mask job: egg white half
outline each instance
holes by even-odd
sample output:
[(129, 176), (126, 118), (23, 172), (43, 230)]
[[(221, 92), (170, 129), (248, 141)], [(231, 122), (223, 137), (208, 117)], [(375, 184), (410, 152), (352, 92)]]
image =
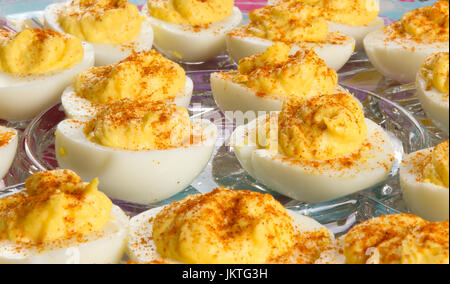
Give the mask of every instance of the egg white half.
[[(69, 86), (64, 92), (61, 99), (63, 108), (67, 118), (85, 118), (95, 116), (98, 112), (104, 105), (95, 104), (84, 98), (76, 94), (72, 86)], [(186, 77), (186, 83), (184, 89), (178, 93), (174, 99), (170, 101), (177, 105), (185, 108), (189, 107), (193, 92), (194, 85), (192, 80), (188, 77)]]
[[(104, 66), (116, 63), (130, 56), (133, 51), (139, 52), (151, 50), (152, 49), (154, 33), (151, 25), (151, 20), (146, 17), (146, 20), (142, 22), (141, 31), (137, 38), (129, 42), (121, 44), (111, 44), (91, 43), (95, 50), (95, 66)], [(46, 7), (44, 14), (44, 23), (47, 28), (64, 33), (65, 33), (59, 22), (59, 14), (66, 9), (67, 3), (56, 3)]]
[(243, 17), (239, 8), (234, 7), (232, 14), (227, 18), (222, 21), (205, 26), (207, 27), (194, 28), (188, 25), (183, 25), (167, 22), (150, 16), (148, 6), (144, 5), (142, 13), (149, 18), (154, 31), (154, 44), (155, 48), (167, 57), (172, 60), (189, 63), (196, 63), (205, 62), (216, 57), (226, 50), (225, 40), (226, 34), (230, 32), (235, 28), (240, 25)]
[(400, 169), (400, 182), (404, 200), (409, 210), (410, 210), (415, 214), (424, 219), (435, 222), (441, 222), (449, 219), (449, 189), (435, 184), (418, 181), (419, 169), (415, 168), (414, 165), (422, 164), (426, 157), (432, 154), (433, 147), (409, 154), (405, 157)]
[(368, 130), (367, 139), (372, 145), (363, 151), (362, 155), (367, 159), (353, 161), (352, 166), (346, 166), (339, 162), (339, 158), (328, 161), (299, 161), (265, 149), (258, 149), (257, 145), (243, 143), (255, 132), (257, 122), (260, 126), (267, 117), (263, 116), (247, 125), (238, 127), (232, 135), (231, 142), (236, 156), (245, 170), (254, 178), (271, 189), (293, 199), (310, 203), (324, 202), (351, 194), (374, 186), (384, 181), (388, 176), (394, 161), (394, 149), (389, 136), (382, 128), (370, 120), (366, 119)]
[(84, 132), (84, 124), (73, 120), (65, 120), (59, 124), (57, 128), (55, 145), (57, 161), (60, 167), (74, 170), (85, 180), (91, 180), (97, 176), (100, 181), (99, 189), (112, 198), (143, 204), (148, 204), (166, 199), (185, 189), (204, 170), (212, 155), (218, 134), (216, 126), (207, 120), (192, 120), (192, 124), (196, 127), (194, 134), (203, 135), (204, 141), (190, 146), (166, 150), (142, 151), (130, 151), (111, 148), (96, 144), (88, 140)]
[[(355, 45), (355, 39), (345, 35), (345, 39), (341, 42), (337, 43), (301, 43), (292, 46), (291, 55), (302, 49), (313, 49), (319, 57), (323, 59), (327, 65), (329, 67), (335, 70), (341, 69), (351, 57), (354, 51)], [(227, 35), (226, 40), (228, 53), (235, 62), (238, 62), (242, 59), (257, 54), (263, 53), (276, 42), (246, 34), (242, 29), (239, 30)]]
[(363, 41), (366, 35), (384, 26), (384, 20), (378, 16), (375, 21), (367, 25), (361, 26), (352, 26), (330, 21), (328, 22), (329, 26), (329, 32), (340, 32), (349, 36), (355, 39), (355, 50), (359, 51), (364, 48)]
[[(281, 111), (283, 104), (283, 99), (279, 96), (258, 96), (256, 92), (244, 85), (233, 82), (226, 74), (216, 73), (211, 73), (211, 87), (212, 93), (217, 104), (222, 111), (240, 111), (244, 113), (250, 111), (258, 112)], [(348, 93), (348, 91), (338, 85), (336, 92), (343, 92)]]
[(43, 246), (27, 246), (7, 241), (0, 241), (0, 264), (116, 264), (120, 262), (123, 256), (126, 246), (129, 219), (119, 207), (113, 206), (111, 214), (111, 219), (100, 232), (87, 236), (83, 241), (75, 240), (67, 240), (59, 241)]
[[(176, 261), (165, 259), (157, 252), (157, 248), (152, 238), (153, 228), (153, 221), (157, 215), (164, 207), (159, 207), (145, 212), (135, 217), (130, 220), (130, 228), (128, 238), (127, 254), (132, 262), (143, 263), (162, 262), (176, 264)], [(325, 227), (316, 221), (308, 217), (299, 214), (288, 209), (288, 213), (292, 218), (297, 232), (311, 232), (323, 229), (327, 230)], [(142, 241), (144, 238), (145, 242)]]
[(17, 151), (18, 143), (18, 134), (16, 130), (0, 126), (0, 135), (3, 133), (9, 132), (13, 132), (14, 134), (9, 141), (5, 145), (1, 146), (0, 147), (0, 180), (1, 180), (5, 177), (9, 170), (14, 160)]
[(427, 84), (420, 71), (417, 75), (416, 84), (417, 94), (423, 108), (426, 113), (437, 126), (448, 135), (449, 133), (449, 96), (445, 97), (441, 92), (434, 87), (430, 89), (427, 88)]
[(426, 58), (435, 53), (449, 51), (449, 42), (423, 43), (419, 43), (413, 40), (401, 39), (394, 41), (389, 41), (384, 28), (381, 28), (367, 35), (364, 40), (364, 45), (367, 55), (374, 66), (381, 74), (385, 76), (401, 83), (410, 83), (415, 81), (417, 74)]
[(41, 112), (57, 103), (60, 100), (61, 94), (66, 87), (72, 83), (74, 77), (78, 74), (88, 69), (94, 65), (94, 48), (89, 44), (83, 42), (84, 56), (82, 60), (70, 68), (63, 70), (48, 73), (40, 75), (22, 76), (16, 76), (8, 73), (0, 72), (0, 119), (15, 121), (28, 120), (33, 118)]

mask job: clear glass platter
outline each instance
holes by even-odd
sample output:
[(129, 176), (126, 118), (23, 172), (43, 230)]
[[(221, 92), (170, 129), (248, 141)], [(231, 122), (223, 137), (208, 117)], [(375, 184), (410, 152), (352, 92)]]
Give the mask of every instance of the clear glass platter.
[[(121, 201), (114, 201), (132, 216), (153, 207), (162, 205), (180, 199), (188, 194), (203, 193), (219, 186), (229, 187), (235, 189), (248, 189), (270, 193), (287, 207), (312, 217), (326, 225), (335, 233), (343, 233), (356, 223), (373, 217), (400, 211), (405, 213), (407, 210), (403, 202), (398, 182), (397, 169), (403, 153), (408, 153), (433, 146), (449, 137), (439, 131), (425, 115), (415, 94), (414, 85), (400, 85), (385, 78), (375, 71), (363, 52), (354, 54), (349, 62), (339, 72), (340, 83), (351, 91), (363, 103), (367, 116), (381, 125), (400, 141), (397, 151), (397, 165), (386, 182), (356, 194), (321, 204), (304, 204), (273, 192), (257, 182), (245, 173), (227, 144), (229, 138), (235, 126), (233, 122), (226, 119), (223, 114), (217, 107), (210, 93), (209, 76), (212, 72), (234, 69), (235, 65), (230, 60), (228, 56), (223, 55), (210, 62), (199, 65), (183, 65), (195, 84), (195, 92), (190, 110), (192, 116), (201, 116), (206, 119), (213, 118), (221, 130), (219, 143), (212, 159), (202, 174), (184, 191), (168, 200), (155, 204), (147, 205), (133, 204)], [(0, 121), (0, 125), (5, 125), (18, 129), (23, 137), (22, 144), (10, 172), (4, 180), (0, 180), (0, 198), (2, 194), (2, 187), (15, 185), (16, 190), (23, 188), (20, 184), (31, 174), (38, 171), (57, 168), (54, 146), (54, 131), (57, 124), (65, 118), (59, 104), (42, 113), (31, 122), (12, 122)], [(25, 21), (26, 25), (37, 26), (41, 25), (40, 11), (27, 14), (22, 14), (15, 19), (14, 23)], [(248, 5), (255, 5), (251, 0)]]

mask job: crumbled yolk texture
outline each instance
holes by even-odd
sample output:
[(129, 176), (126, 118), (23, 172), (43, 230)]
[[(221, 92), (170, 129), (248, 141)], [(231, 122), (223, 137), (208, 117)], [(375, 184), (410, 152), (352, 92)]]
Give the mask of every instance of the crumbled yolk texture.
[(103, 104), (109, 104), (127, 98), (136, 100), (143, 99), (150, 101), (158, 101), (174, 99), (177, 94), (183, 89), (186, 83), (186, 79), (185, 72), (181, 66), (165, 58), (155, 50), (138, 53), (135, 53), (126, 59), (118, 63), (109, 66), (97, 67), (91, 68), (77, 76), (74, 81), (74, 89), (76, 93), (94, 103)]
[(286, 209), (271, 196), (248, 191), (235, 191), (224, 189), (217, 189), (210, 193), (189, 197), (165, 207), (156, 217), (153, 223), (153, 239), (159, 252), (162, 257), (188, 264), (219, 264), (246, 263), (258, 264), (267, 263), (274, 259), (287, 253), (295, 244), (295, 232), (292, 219), (287, 213)]
[(147, 5), (148, 5), (151, 16), (169, 22), (179, 24), (200, 25), (204, 25), (219, 22), (227, 18), (233, 12), (234, 4), (234, 0), (149, 0)]
[(277, 43), (268, 49), (265, 53), (256, 55), (242, 59), (239, 63), (239, 76), (235, 77), (237, 82), (245, 85), (253, 90), (260, 95), (276, 95), (284, 98), (295, 97), (302, 98), (316, 96), (325, 93), (331, 93), (336, 90), (338, 78), (336, 71), (326, 66), (325, 62), (321, 59), (311, 50), (300, 51), (293, 55), (289, 55), (291, 48), (287, 45), (283, 43)]
[(322, 14), (321, 9), (301, 3), (293, 2), (295, 3), (285, 3), (275, 6), (268, 6), (251, 11), (249, 15), (251, 22), (246, 28), (246, 32), (257, 37), (264, 38), (273, 41), (279, 41), (287, 43), (306, 42), (322, 42), (326, 40), (328, 33), (328, 24), (325, 18), (321, 16)]
[(122, 44), (134, 40), (140, 33), (143, 19), (137, 7), (127, 2), (127, 0), (73, 0), (67, 5), (65, 10), (60, 13), (59, 18), (59, 23), (64, 31), (77, 37), (82, 40), (94, 43), (115, 44)]
[(427, 58), (422, 67), (421, 72), (422, 76), (426, 81), (429, 88), (434, 87), (440, 92), (444, 94), (449, 95), (449, 52), (440, 52), (442, 53), (437, 53)]
[(8, 129), (5, 130), (4, 128), (0, 127), (0, 148), (8, 144), (13, 138), (16, 135), (15, 132), (11, 131), (8, 131)]
[(100, 231), (110, 219), (112, 203), (105, 195), (97, 190), (98, 180), (96, 179), (89, 184), (83, 183), (78, 175), (68, 170), (59, 170), (55, 171), (43, 172), (35, 174), (28, 178), (25, 184), (27, 190), (0, 200), (0, 239), (21, 243), (46, 243), (81, 236), (85, 236)]
[(351, 229), (344, 239), (344, 253), (348, 264), (363, 264), (367, 263), (380, 264), (449, 264), (449, 226), (448, 221), (440, 223), (431, 223), (413, 215), (401, 214), (378, 217), (362, 223)]
[(278, 137), (279, 143), (279, 152), (284, 155), (292, 158), (304, 160), (328, 160), (355, 152), (360, 149), (367, 137), (367, 126), (365, 122), (364, 112), (359, 102), (349, 94), (341, 93), (333, 95), (324, 95), (305, 100), (291, 100), (285, 104), (279, 116), (279, 133)]
[(372, 23), (376, 20), (380, 10), (379, 2), (375, 0), (280, 0), (276, 3), (293, 2), (300, 2), (317, 7), (322, 9), (323, 15), (327, 20), (347, 25), (356, 26), (364, 26)]
[(427, 159), (427, 163), (424, 168), (423, 173), (424, 182), (431, 183), (449, 188), (449, 142), (448, 140), (436, 146), (433, 150), (431, 155), (431, 159)]
[(180, 147), (190, 142), (191, 132), (191, 123), (188, 111), (181, 107), (170, 104), (147, 102), (138, 102), (126, 99), (110, 105), (102, 110), (98, 115), (88, 122), (85, 128), (85, 133), (90, 141), (105, 146), (118, 149), (137, 151), (146, 150), (164, 150), (172, 148)]
[(18, 75), (36, 75), (70, 68), (82, 60), (84, 55), (84, 50), (80, 40), (51, 30), (31, 29), (26, 29), (16, 34), (4, 32), (0, 33), (0, 71)]
[(423, 40), (444, 41), (449, 41), (449, 5), (448, 1), (441, 0), (430, 6), (411, 11), (405, 14), (400, 21), (403, 31), (410, 35), (414, 38)]

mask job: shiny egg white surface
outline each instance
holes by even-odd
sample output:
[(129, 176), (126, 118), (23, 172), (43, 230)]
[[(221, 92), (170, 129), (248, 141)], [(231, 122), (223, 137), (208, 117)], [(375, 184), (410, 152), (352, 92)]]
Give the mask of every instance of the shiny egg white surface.
[(14, 160), (17, 150), (19, 138), (18, 139), (18, 134), (16, 130), (0, 126), (0, 180), (2, 180), (8, 172)]

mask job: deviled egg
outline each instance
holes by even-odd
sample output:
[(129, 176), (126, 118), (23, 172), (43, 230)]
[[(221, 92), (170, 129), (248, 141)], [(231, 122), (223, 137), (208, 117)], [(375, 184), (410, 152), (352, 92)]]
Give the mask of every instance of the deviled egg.
[(355, 226), (343, 238), (343, 250), (347, 264), (449, 264), (449, 222), (435, 223), (428, 222), (414, 215), (400, 214), (394, 214), (371, 219)]
[(429, 148), (410, 154), (405, 158), (400, 170), (400, 181), (404, 199), (409, 209), (414, 213), (425, 219), (432, 221), (446, 221), (449, 217), (449, 142), (448, 140), (433, 148)]
[(441, 0), (430, 6), (411, 11), (407, 13), (398, 21), (389, 26), (382, 28), (367, 35), (364, 41), (365, 50), (371, 62), (379, 72), (385, 76), (401, 83), (409, 83), (414, 82), (419, 71), (426, 58), (435, 53), (449, 51), (449, 6), (448, 1)]
[(112, 65), (100, 67), (93, 67), (78, 75), (74, 80), (74, 84), (66, 89), (63, 94), (61, 99), (64, 110), (68, 118), (74, 118), (93, 117), (103, 108), (108, 105), (126, 98), (138, 101), (161, 101), (170, 103), (174, 103), (185, 108), (189, 107), (193, 91), (193, 83), (191, 79), (187, 77), (183, 68), (176, 63), (165, 58), (156, 51), (153, 50), (139, 53), (133, 53), (132, 55), (120, 62)]
[(239, 62), (243, 58), (248, 57), (257, 53), (262, 53), (276, 42), (282, 42), (291, 45), (293, 54), (302, 49), (313, 49), (319, 57), (323, 59), (329, 67), (338, 70), (350, 59), (355, 47), (355, 40), (349, 36), (338, 32), (330, 32), (327, 21), (319, 8), (299, 2), (285, 3), (274, 6), (267, 6), (250, 12), (249, 16), (251, 21), (248, 25), (238, 28), (227, 35), (227, 48), (230, 55), (235, 62)]
[(94, 62), (94, 52), (92, 47), (72, 36), (49, 30), (33, 29), (26, 29), (17, 33), (0, 30), (0, 119), (15, 121), (26, 120), (30, 119), (59, 101), (62, 92), (72, 81), (75, 75), (93, 66)]
[(100, 189), (112, 198), (144, 204), (148, 204), (166, 199), (176, 194), (187, 187), (204, 169), (211, 157), (217, 137), (217, 127), (208, 120), (191, 120), (187, 110), (176, 105), (157, 102), (139, 102), (125, 99), (109, 105), (95, 116), (86, 121), (72, 120), (65, 120), (58, 125), (56, 135), (56, 156), (60, 166), (77, 171), (83, 178), (88, 179), (99, 177), (101, 181)]
[(281, 112), (260, 117), (249, 124), (238, 127), (232, 135), (231, 144), (235, 153), (243, 168), (254, 178), (269, 188), (293, 199), (311, 203), (324, 202), (366, 189), (383, 182), (388, 176), (394, 161), (394, 151), (388, 133), (372, 121), (364, 118), (364, 112), (359, 101), (347, 93), (323, 95), (307, 99), (286, 103)]
[(189, 196), (184, 199), (161, 208), (153, 209), (131, 219), (127, 253), (131, 260), (138, 263), (173, 263), (196, 264), (250, 264), (285, 263), (312, 264), (319, 260), (322, 253), (330, 246), (334, 245), (334, 235), (323, 226), (314, 220), (287, 210), (270, 195), (247, 191), (234, 191), (221, 188), (205, 194)]
[(426, 59), (420, 71), (417, 75), (416, 82), (417, 94), (424, 110), (431, 119), (440, 129), (449, 134), (449, 52), (439, 53), (432, 55)]
[(44, 16), (45, 26), (50, 29), (70, 34), (93, 45), (95, 52), (95, 65), (100, 66), (109, 65), (121, 61), (130, 55), (133, 51), (137, 52), (151, 50), (153, 42), (153, 32), (150, 19), (141, 15), (137, 7), (126, 0), (70, 0), (65, 2), (52, 4), (45, 9)]
[(18, 134), (16, 130), (0, 126), (0, 180), (2, 180), (5, 176), (9, 170), (12, 164), (17, 151), (18, 143)]
[(125, 249), (129, 219), (120, 208), (113, 205), (111, 201), (102, 193), (97, 190), (98, 180), (94, 180), (90, 183), (83, 183), (79, 176), (69, 170), (56, 170), (58, 171), (43, 172), (32, 175), (25, 183), (26, 189), (16, 194), (0, 199), (0, 264), (109, 264), (118, 263), (122, 258)]
[(187, 63), (198, 63), (207, 61), (216, 57), (226, 50), (226, 45), (225, 40), (226, 34), (236, 28), (242, 22), (242, 14), (238, 7), (234, 7), (234, 0), (150, 0), (144, 5), (142, 13), (148, 17), (154, 30), (155, 37), (154, 46), (167, 57), (171, 59)]
[(356, 50), (359, 50), (363, 48), (363, 38), (369, 33), (380, 28), (384, 25), (384, 20), (378, 16), (380, 9), (380, 5), (378, 0), (269, 0), (269, 4), (276, 5), (286, 2), (302, 2), (322, 9), (323, 16), (328, 20), (329, 30), (335, 32), (340, 32), (353, 38), (356, 42)]
[(284, 101), (293, 98), (308, 98), (326, 93), (341, 92), (345, 90), (338, 86), (338, 75), (334, 70), (326, 66), (325, 62), (321, 59), (311, 50), (300, 50), (294, 55), (289, 55), (290, 47), (283, 43), (276, 43), (262, 54), (257, 54), (240, 60), (238, 70), (220, 73), (212, 73), (211, 78), (211, 89), (216, 102), (222, 111), (240, 111), (244, 113), (251, 111), (257, 112), (262, 111), (281, 111)]

